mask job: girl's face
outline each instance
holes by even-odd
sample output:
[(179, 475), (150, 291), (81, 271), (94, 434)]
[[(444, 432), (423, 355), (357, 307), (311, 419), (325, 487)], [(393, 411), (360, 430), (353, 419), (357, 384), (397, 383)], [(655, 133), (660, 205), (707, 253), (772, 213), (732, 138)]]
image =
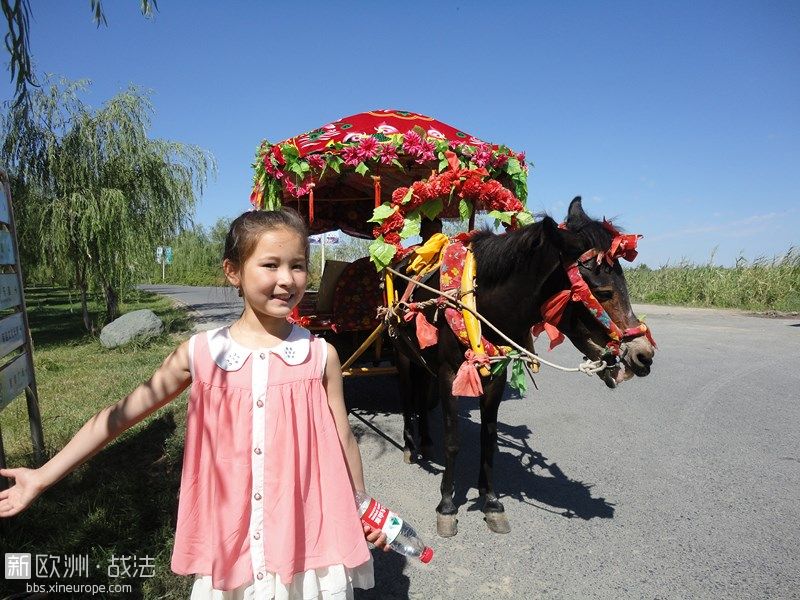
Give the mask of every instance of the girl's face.
[(307, 267), (305, 249), (305, 242), (296, 231), (282, 228), (267, 231), (262, 234), (254, 250), (239, 269), (227, 260), (224, 266), (227, 277), (231, 284), (240, 288), (246, 305), (259, 315), (285, 319), (299, 302), (305, 291), (307, 283)]

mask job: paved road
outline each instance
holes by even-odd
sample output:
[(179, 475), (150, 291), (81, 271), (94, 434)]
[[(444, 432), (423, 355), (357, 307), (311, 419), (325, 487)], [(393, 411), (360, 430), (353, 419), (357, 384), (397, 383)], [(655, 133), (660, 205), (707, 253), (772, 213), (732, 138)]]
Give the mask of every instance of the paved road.
[[(500, 409), (500, 451), (496, 460), (496, 485), (513, 526), (510, 535), (489, 534), (477, 505), (478, 412), (476, 402), (465, 399), (461, 413), (463, 449), (459, 457), (459, 534), (451, 539), (436, 538), (434, 509), (437, 504), (441, 454), (428, 465), (404, 466), (399, 449), (356, 419), (352, 421), (361, 445), (369, 489), (413, 523), (437, 551), (433, 562), (425, 568), (393, 553), (376, 557), (377, 590), (359, 594), (358, 599), (611, 598), (800, 598), (800, 352), (800, 319), (769, 319), (722, 311), (639, 306), (636, 314), (646, 314), (660, 348), (651, 375), (610, 391), (596, 378), (547, 370), (538, 376), (539, 391), (505, 399)], [(391, 438), (400, 441), (401, 422), (395, 384), (388, 378), (348, 382), (346, 393), (351, 408)], [(224, 298), (220, 291), (180, 289), (168, 292), (206, 315), (205, 326), (239, 313), (216, 304)], [(574, 366), (581, 356), (565, 343), (548, 357)], [(433, 417), (440, 433), (438, 408)]]

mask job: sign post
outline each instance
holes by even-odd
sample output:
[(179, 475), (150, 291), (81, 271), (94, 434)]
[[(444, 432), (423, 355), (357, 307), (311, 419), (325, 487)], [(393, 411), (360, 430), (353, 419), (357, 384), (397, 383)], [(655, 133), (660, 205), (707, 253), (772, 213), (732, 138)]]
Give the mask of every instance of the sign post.
[(173, 251), (172, 247), (168, 246), (158, 246), (156, 249), (156, 262), (162, 266), (162, 284), (165, 280), (165, 266), (168, 264), (172, 264), (173, 260)]
[[(32, 443), (37, 463), (44, 459), (44, 445), (33, 361), (33, 350), (24, 296), (23, 281), (7, 174), (0, 168), (0, 265), (11, 268), (13, 272), (0, 274), (0, 311), (5, 314), (0, 318), (0, 411), (24, 391), (26, 398)], [(5, 468), (5, 457), (0, 430), (0, 467)], [(0, 477), (0, 489), (7, 487), (7, 481)]]

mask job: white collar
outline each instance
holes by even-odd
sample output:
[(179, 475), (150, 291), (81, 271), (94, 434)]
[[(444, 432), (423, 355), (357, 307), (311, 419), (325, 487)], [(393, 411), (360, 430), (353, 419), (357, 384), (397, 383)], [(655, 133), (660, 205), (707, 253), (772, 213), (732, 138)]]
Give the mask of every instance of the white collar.
[(297, 365), (303, 363), (309, 355), (311, 333), (307, 330), (294, 324), (287, 338), (274, 347), (253, 349), (245, 347), (232, 338), (228, 326), (210, 330), (206, 332), (210, 352), (216, 364), (221, 368), (227, 371), (236, 371), (240, 369), (251, 354), (256, 353), (264, 354), (270, 352), (277, 355), (288, 365)]

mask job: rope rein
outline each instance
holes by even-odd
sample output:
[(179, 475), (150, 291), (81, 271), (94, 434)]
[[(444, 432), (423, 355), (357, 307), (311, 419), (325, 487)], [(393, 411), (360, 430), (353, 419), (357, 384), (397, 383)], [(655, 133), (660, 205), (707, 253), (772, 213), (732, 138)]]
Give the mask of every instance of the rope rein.
[[(564, 367), (546, 360), (533, 353), (516, 343), (483, 316), (477, 310), (473, 310), (460, 302), (459, 298), (467, 294), (474, 293), (474, 288), (462, 294), (458, 294), (455, 289), (446, 293), (419, 282), (390, 267), (386, 267), (387, 271), (422, 288), (438, 295), (437, 298), (419, 303), (418, 306), (431, 306), (435, 304), (444, 304), (460, 310), (467, 310), (506, 341), (515, 349), (523, 355), (515, 358), (526, 363), (541, 364), (566, 372), (579, 372), (591, 375), (606, 369), (608, 365), (602, 360), (593, 361), (589, 360), (579, 364), (577, 368)], [(385, 317), (389, 314), (398, 316), (396, 307), (407, 303), (399, 302), (389, 307), (381, 307), (378, 314)], [(506, 361), (509, 357), (497, 356), (495, 357), (488, 357), (490, 362)]]

